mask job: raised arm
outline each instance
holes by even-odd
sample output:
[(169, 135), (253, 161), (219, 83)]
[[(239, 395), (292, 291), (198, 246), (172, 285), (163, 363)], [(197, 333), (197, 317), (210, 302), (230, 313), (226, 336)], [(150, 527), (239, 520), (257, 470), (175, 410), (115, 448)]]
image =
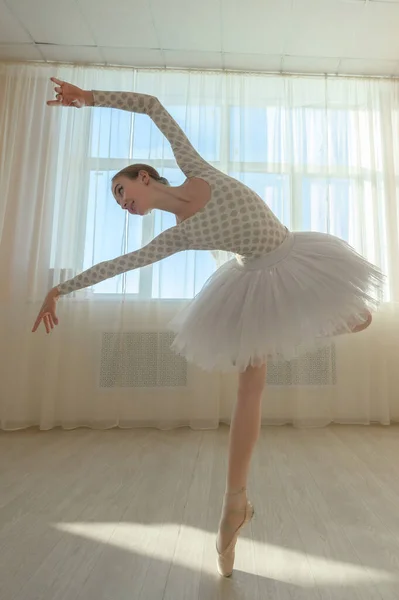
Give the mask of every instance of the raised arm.
[(209, 164), (204, 160), (194, 148), (181, 128), (159, 101), (156, 97), (144, 94), (129, 92), (99, 91), (88, 91), (53, 77), (50, 79), (55, 85), (56, 99), (47, 101), (48, 106), (67, 106), (77, 108), (87, 106), (110, 107), (137, 113), (147, 114), (170, 142), (176, 161), (181, 169), (188, 178), (200, 175), (203, 170), (209, 168)]
[(171, 145), (176, 161), (186, 177), (193, 177), (199, 175), (208, 164), (198, 153), (194, 148), (183, 131), (177, 123), (156, 97), (144, 94), (128, 92), (93, 91), (93, 105), (101, 107), (110, 107), (148, 115), (165, 136)]
[(181, 228), (176, 226), (166, 230), (156, 237), (147, 245), (140, 249), (111, 260), (102, 262), (92, 267), (73, 278), (59, 285), (58, 288), (60, 295), (65, 295), (77, 290), (91, 286), (125, 272), (151, 264), (180, 251), (188, 249), (188, 244)]

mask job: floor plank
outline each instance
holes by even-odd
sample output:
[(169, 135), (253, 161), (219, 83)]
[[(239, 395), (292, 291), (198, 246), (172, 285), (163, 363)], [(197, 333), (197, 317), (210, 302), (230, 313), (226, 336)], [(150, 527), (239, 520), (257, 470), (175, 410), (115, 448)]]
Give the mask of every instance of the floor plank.
[(248, 491), (255, 506), (255, 517), (239, 538), (234, 575), (231, 579), (220, 578), (216, 570), (215, 538), (223, 497), (227, 464), (228, 428), (222, 425), (217, 431), (190, 431), (187, 427), (166, 432), (151, 429), (96, 431), (87, 429), (41, 432), (34, 430), (0, 434), (0, 597), (9, 600), (315, 600), (397, 600), (399, 587), (399, 427), (332, 426), (324, 429), (263, 428), (254, 454)]

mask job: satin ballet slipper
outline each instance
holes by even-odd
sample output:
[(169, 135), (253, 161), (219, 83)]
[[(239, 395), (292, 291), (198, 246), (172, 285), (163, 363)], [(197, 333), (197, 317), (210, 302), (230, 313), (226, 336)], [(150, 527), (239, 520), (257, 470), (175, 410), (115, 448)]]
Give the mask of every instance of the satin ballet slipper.
[(242, 523), (233, 531), (233, 535), (231, 541), (223, 552), (219, 552), (217, 545), (217, 539), (216, 542), (216, 548), (218, 556), (217, 559), (217, 566), (219, 574), (225, 577), (229, 577), (232, 575), (235, 557), (235, 548), (238, 536), (242, 528), (249, 522), (250, 522), (254, 514), (254, 506), (247, 500), (245, 507), (240, 509), (232, 509), (227, 511), (228, 514), (235, 513), (243, 513), (244, 517)]
[(351, 333), (357, 333), (362, 331), (369, 327), (372, 321), (372, 314), (368, 310), (364, 315), (364, 320), (361, 322), (354, 322), (348, 323), (349, 332), (347, 328), (339, 328), (331, 335), (336, 336)]

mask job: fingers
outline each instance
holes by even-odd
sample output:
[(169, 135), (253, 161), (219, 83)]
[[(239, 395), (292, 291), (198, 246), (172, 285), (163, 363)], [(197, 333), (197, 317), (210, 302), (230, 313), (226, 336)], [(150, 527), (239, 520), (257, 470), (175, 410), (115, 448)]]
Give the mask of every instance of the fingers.
[(52, 315), (48, 315), (48, 319), (51, 329), (52, 330), (53, 330), (55, 326), (54, 322), (53, 317)]
[(32, 332), (36, 332), (42, 320), (45, 327), (47, 333), (50, 333), (50, 330), (54, 329), (54, 325), (58, 325), (58, 319), (55, 313), (44, 313), (41, 311), (38, 316), (32, 329)]
[(50, 330), (54, 330), (55, 324), (58, 324), (58, 320), (54, 313), (50, 313), (52, 314), (47, 314), (45, 315), (43, 320), (46, 328), (46, 332), (50, 334)]
[(57, 84), (57, 87), (55, 87), (55, 92), (57, 92), (56, 100), (51, 100), (47, 101), (47, 105), (50, 106), (58, 106), (63, 104), (62, 93), (62, 87), (61, 87), (64, 82), (54, 77), (49, 78), (53, 83)]
[[(78, 100), (75, 98), (72, 100), (68, 99), (73, 95), (70, 93), (65, 94), (65, 89), (68, 89), (68, 84), (52, 76), (49, 80), (58, 85), (53, 89), (56, 94), (56, 99), (47, 101), (47, 106), (72, 106), (76, 108), (80, 107)], [(64, 90), (62, 87), (63, 85), (67, 86)]]
[(33, 325), (32, 329), (32, 333), (36, 333), (35, 332), (39, 326), (42, 319), (41, 317), (37, 317), (37, 318), (34, 325)]
[(58, 98), (58, 95), (56, 100), (51, 100), (47, 101), (47, 105), (50, 106), (72, 106), (76, 108), (77, 108), (76, 104), (77, 100), (73, 100), (69, 101), (62, 97)]
[(51, 322), (52, 327), (53, 329), (55, 324), (56, 326), (58, 323), (58, 319), (56, 315), (55, 310), (52, 310), (50, 314), (49, 315)]
[(36, 332), (41, 322), (42, 318), (42, 313), (39, 313), (39, 314), (36, 320), (32, 329), (32, 332)]
[(74, 102), (72, 102), (68, 103), (66, 100), (61, 97), (58, 97), (58, 95), (56, 100), (53, 100), (47, 101), (47, 105), (50, 106), (67, 106), (74, 105)]
[(47, 334), (51, 332), (52, 329), (53, 331), (55, 324), (54, 326), (55, 319), (56, 321), (55, 313), (46, 313), (43, 318), (43, 322), (45, 326)]
[(43, 322), (45, 326), (46, 332), (47, 334), (51, 332), (50, 331), (49, 316), (47, 315), (46, 314), (43, 318)]

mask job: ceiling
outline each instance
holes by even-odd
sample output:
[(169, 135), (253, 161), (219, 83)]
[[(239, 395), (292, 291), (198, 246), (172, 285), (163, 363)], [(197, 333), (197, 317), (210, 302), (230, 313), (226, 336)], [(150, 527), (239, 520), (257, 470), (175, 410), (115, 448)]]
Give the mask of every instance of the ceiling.
[(0, 60), (59, 62), (145, 67), (219, 69), (248, 71), (393, 76), (399, 76), (399, 0), (0, 0)]

